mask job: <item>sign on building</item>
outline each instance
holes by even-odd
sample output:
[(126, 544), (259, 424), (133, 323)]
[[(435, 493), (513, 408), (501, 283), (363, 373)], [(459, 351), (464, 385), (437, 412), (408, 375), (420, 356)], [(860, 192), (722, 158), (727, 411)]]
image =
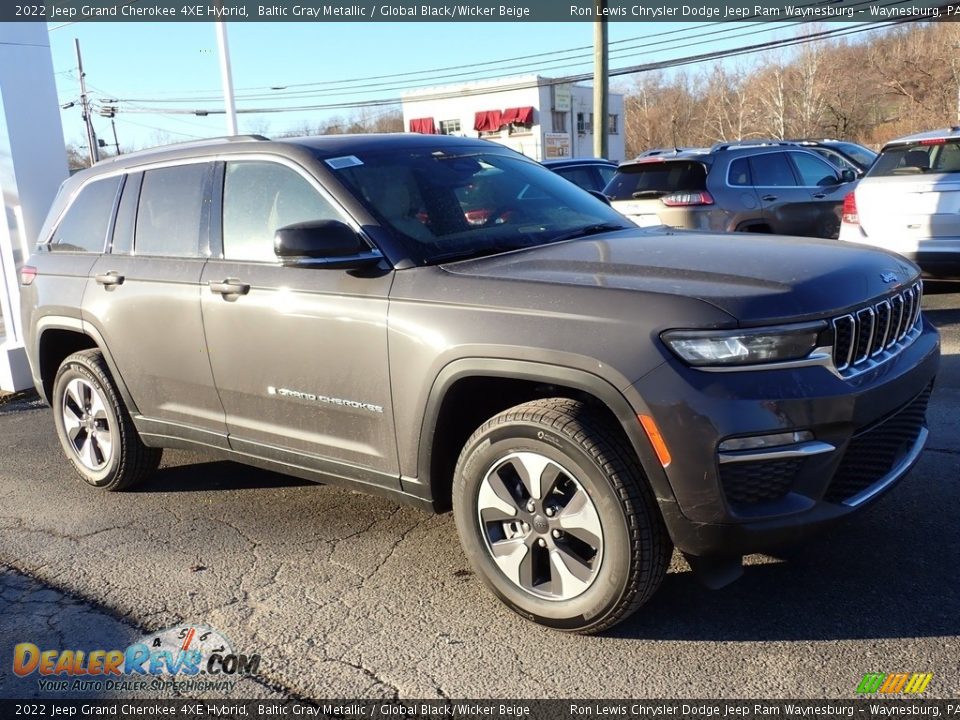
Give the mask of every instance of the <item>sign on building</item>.
[(544, 133), (544, 159), (558, 159), (571, 157), (571, 147), (569, 134), (565, 133)]

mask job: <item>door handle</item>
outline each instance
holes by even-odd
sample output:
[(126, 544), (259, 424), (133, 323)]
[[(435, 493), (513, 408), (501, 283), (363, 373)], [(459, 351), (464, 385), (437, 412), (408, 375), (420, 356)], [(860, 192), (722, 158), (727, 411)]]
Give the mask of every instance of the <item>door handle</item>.
[(777, 200), (778, 196), (774, 195), (769, 195), (769, 194), (761, 197), (762, 200), (767, 202), (771, 202)]
[(229, 278), (221, 282), (209, 282), (210, 290), (214, 293), (226, 296), (231, 295), (235, 296), (242, 295), (246, 295), (250, 289), (250, 285), (233, 278)]
[(94, 277), (97, 283), (103, 286), (115, 286), (123, 284), (125, 277), (119, 274), (115, 271), (111, 271), (104, 274), (98, 274)]
[(811, 196), (816, 199), (822, 199), (826, 197), (826, 193), (820, 192), (816, 193)]

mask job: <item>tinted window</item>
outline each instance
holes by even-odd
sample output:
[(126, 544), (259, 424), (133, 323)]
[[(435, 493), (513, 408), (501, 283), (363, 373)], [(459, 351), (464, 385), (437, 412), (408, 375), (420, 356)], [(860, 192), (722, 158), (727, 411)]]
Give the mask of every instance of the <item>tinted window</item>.
[(739, 158), (730, 163), (729, 174), (729, 184), (735, 186), (748, 186), (753, 185), (749, 162), (746, 158)]
[(275, 163), (263, 162), (231, 162), (227, 164), (224, 183), (223, 232), (224, 255), (228, 260), (277, 261), (273, 243), (276, 230), (292, 224), (310, 221), (331, 219), (342, 220), (340, 213), (302, 176), (290, 168)]
[(138, 173), (127, 176), (125, 181), (115, 224), (111, 249), (111, 254), (130, 254), (133, 250), (133, 242), (139, 193), (142, 175)]
[(869, 174), (871, 177), (880, 176), (921, 174), (929, 172), (938, 173), (953, 173), (960, 172), (960, 140), (924, 145), (917, 144), (896, 146), (883, 150)]
[(597, 189), (597, 181), (591, 168), (585, 167), (573, 167), (556, 170), (557, 173), (582, 188), (589, 189)]
[(136, 225), (135, 252), (140, 255), (180, 257), (193, 257), (198, 255), (204, 185), (209, 166), (205, 163), (191, 164), (148, 171), (144, 173), (140, 195)]
[(52, 250), (80, 251), (101, 253), (104, 249), (108, 227), (110, 222), (121, 178), (115, 177), (93, 182), (84, 187), (74, 201), (61, 221), (52, 239)]
[(878, 154), (869, 149), (854, 143), (839, 142), (832, 145), (853, 159), (865, 168), (869, 167), (875, 160)]
[(810, 147), (809, 150), (823, 157), (836, 167), (842, 169), (848, 169), (858, 174), (861, 170), (852, 162), (842, 155), (828, 148), (818, 147)]
[(667, 161), (658, 161), (643, 162), (619, 168), (616, 176), (604, 191), (611, 199), (620, 200), (656, 198), (678, 191), (701, 191), (706, 189), (707, 171), (702, 163), (693, 161)]
[(597, 169), (601, 178), (601, 187), (597, 189), (603, 189), (611, 180), (616, 174), (616, 169), (608, 166), (598, 166)]
[(835, 169), (828, 163), (819, 158), (807, 153), (790, 153), (801, 179), (800, 185), (809, 187), (835, 185), (839, 183), (839, 178)]
[(796, 186), (797, 182), (789, 163), (784, 153), (769, 153), (765, 154), (752, 156), (750, 162), (753, 180), (756, 186), (761, 187)]

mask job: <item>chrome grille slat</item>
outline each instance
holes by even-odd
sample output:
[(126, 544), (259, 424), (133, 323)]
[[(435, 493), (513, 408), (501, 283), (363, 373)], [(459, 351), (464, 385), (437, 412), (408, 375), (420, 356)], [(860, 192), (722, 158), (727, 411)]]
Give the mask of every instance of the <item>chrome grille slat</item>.
[(849, 314), (832, 318), (831, 325), (834, 333), (833, 362), (836, 371), (846, 377), (871, 368), (893, 356), (916, 337), (915, 329), (921, 313), (922, 285), (919, 281), (891, 296), (857, 309)]

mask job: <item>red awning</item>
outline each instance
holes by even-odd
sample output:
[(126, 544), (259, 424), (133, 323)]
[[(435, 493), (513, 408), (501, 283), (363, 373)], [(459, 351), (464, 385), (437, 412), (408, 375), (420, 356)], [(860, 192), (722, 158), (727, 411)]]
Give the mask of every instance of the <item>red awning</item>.
[(518, 107), (505, 109), (502, 116), (502, 124), (515, 124), (528, 125), (533, 123), (533, 106), (526, 107)]
[(410, 132), (425, 134), (437, 134), (437, 132), (434, 121), (432, 117), (411, 119), (409, 125)]
[(489, 111), (478, 111), (475, 115), (475, 120), (474, 129), (481, 132), (488, 131), (498, 131), (503, 124), (500, 110), (491, 110)]

